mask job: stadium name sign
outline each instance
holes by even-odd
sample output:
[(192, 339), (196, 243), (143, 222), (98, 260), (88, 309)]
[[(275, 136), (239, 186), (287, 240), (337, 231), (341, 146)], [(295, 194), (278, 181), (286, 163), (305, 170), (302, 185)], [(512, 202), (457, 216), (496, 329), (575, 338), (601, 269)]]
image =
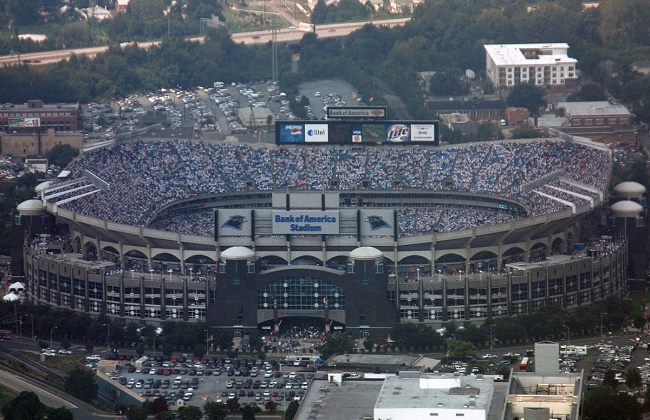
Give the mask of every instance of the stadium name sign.
[(327, 114), (328, 118), (386, 118), (386, 107), (327, 107)]
[(273, 234), (300, 234), (304, 235), (317, 234), (335, 235), (339, 234), (339, 210), (316, 211), (312, 210), (296, 210), (286, 211), (274, 210), (272, 220), (272, 230)]

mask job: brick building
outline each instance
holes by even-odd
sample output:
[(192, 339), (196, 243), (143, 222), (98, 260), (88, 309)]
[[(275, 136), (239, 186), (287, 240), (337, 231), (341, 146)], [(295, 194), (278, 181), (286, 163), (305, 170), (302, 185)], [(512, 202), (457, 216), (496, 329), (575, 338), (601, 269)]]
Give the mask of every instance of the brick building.
[(46, 129), (52, 129), (56, 131), (74, 131), (79, 130), (82, 126), (82, 111), (79, 103), (65, 104), (46, 104), (41, 100), (31, 100), (24, 104), (4, 104), (0, 106), (0, 129), (4, 132), (33, 132)]

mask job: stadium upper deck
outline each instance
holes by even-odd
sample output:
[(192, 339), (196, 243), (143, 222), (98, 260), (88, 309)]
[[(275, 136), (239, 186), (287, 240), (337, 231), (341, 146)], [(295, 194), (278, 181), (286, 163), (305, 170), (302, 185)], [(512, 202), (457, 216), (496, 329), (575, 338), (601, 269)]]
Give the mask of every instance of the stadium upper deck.
[(241, 192), (262, 192), (294, 190), (331, 190), (351, 192), (426, 191), (445, 191), (503, 198), (519, 204), (522, 211), (517, 216), (504, 212), (432, 206), (426, 209), (402, 208), (399, 213), (400, 236), (410, 236), (431, 231), (450, 231), (511, 221), (523, 215), (536, 216), (601, 201), (609, 178), (610, 158), (609, 151), (564, 141), (535, 141), (486, 143), (436, 148), (412, 147), (288, 147), (272, 148), (225, 144), (208, 144), (185, 141), (151, 142), (137, 141), (99, 150), (83, 155), (70, 166), (71, 176), (65, 181), (51, 185), (45, 193), (46, 201), (58, 207), (95, 218), (119, 223), (201, 235), (210, 235), (203, 222), (194, 229), (183, 215), (159, 219), (156, 214), (172, 204), (200, 196), (216, 196)]

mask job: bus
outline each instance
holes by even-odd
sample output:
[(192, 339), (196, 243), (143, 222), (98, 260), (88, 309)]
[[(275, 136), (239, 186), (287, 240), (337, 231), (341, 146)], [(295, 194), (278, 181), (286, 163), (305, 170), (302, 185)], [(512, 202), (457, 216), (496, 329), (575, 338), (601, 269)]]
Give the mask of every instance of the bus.
[(0, 340), (6, 340), (11, 339), (11, 331), (7, 330), (0, 330)]
[(584, 345), (572, 345), (564, 346), (564, 345), (560, 347), (560, 353), (565, 355), (568, 356), (572, 355), (579, 356), (586, 356), (588, 351), (588, 346)]
[(522, 372), (527, 372), (530, 365), (531, 365), (531, 361), (529, 357), (523, 357), (520, 363), (519, 367), (519, 371)]

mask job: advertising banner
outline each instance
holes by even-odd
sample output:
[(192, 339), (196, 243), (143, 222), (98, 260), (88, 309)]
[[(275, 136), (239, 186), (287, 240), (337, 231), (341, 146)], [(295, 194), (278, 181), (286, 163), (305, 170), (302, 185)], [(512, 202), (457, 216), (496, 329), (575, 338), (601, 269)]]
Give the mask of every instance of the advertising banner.
[(8, 124), (10, 128), (33, 128), (40, 127), (40, 118), (9, 118)]
[(438, 121), (387, 121), (381, 120), (347, 121), (329, 121), (325, 123), (317, 123), (310, 121), (276, 121), (276, 141), (277, 145), (288, 144), (375, 144), (379, 145), (400, 144), (417, 144), (433, 146), (439, 145)]

